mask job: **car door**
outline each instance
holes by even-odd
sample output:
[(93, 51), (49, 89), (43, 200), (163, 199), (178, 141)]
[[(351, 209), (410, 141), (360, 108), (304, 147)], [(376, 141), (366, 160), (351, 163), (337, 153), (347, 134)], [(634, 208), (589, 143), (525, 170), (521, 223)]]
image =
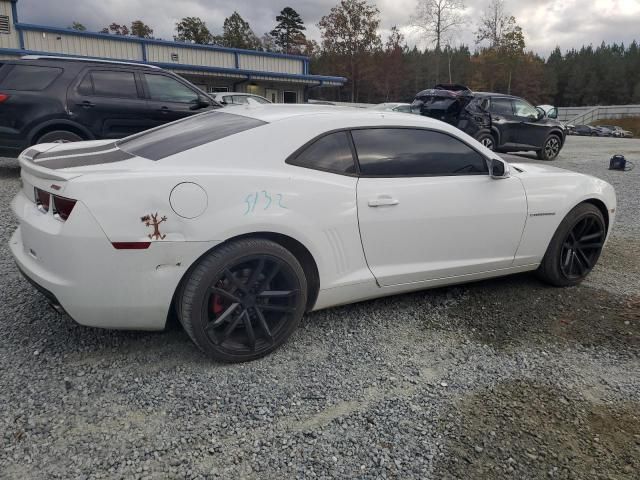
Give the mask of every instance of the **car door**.
[(148, 104), (149, 111), (156, 124), (163, 124), (196, 114), (211, 108), (211, 106), (200, 103), (203, 99), (202, 94), (192, 87), (172, 76), (166, 74), (153, 72), (142, 72), (141, 75), (144, 83)]
[(513, 102), (514, 114), (517, 121), (515, 125), (514, 134), (515, 143), (524, 146), (531, 146), (537, 148), (542, 148), (550, 128), (547, 118), (541, 118), (537, 109), (523, 99), (516, 98), (511, 101)]
[(488, 173), (487, 161), (478, 151), (450, 134), (432, 130), (385, 127), (353, 130), (352, 135), (361, 173), (357, 188), (358, 215), (362, 242), (368, 265), (380, 285), (386, 286), (460, 276), (507, 268), (512, 264), (526, 220), (527, 207), (524, 189), (518, 178), (493, 179)]
[(133, 70), (117, 68), (107, 68), (97, 67), (84, 70), (78, 77), (77, 81), (68, 88), (67, 95), (67, 106), (72, 119), (85, 126), (98, 138), (121, 138), (148, 129), (154, 125), (153, 121), (147, 114), (147, 105), (142, 93), (142, 88)]
[(491, 122), (492, 126), (498, 130), (499, 136), (499, 146), (517, 144), (516, 135), (516, 127), (520, 120), (515, 117), (511, 98), (505, 97), (491, 97), (490, 104)]

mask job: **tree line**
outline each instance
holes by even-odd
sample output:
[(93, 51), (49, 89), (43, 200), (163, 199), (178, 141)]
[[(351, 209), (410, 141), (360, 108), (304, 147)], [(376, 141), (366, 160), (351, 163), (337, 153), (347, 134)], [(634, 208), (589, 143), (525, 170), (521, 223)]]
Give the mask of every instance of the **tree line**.
[[(340, 0), (317, 24), (321, 34), (321, 42), (306, 38), (304, 20), (292, 7), (286, 7), (276, 16), (274, 28), (259, 37), (236, 10), (224, 20), (221, 33), (217, 34), (211, 32), (203, 19), (196, 17), (185, 17), (175, 24), (175, 41), (303, 55), (311, 57), (311, 71), (316, 74), (345, 76), (348, 80), (344, 87), (312, 89), (312, 97), (329, 100), (374, 103), (389, 101), (411, 101), (417, 92), (440, 83), (458, 83), (468, 85), (471, 89), (513, 94), (526, 98), (534, 104), (549, 103), (559, 106), (572, 106), (640, 103), (640, 47), (637, 42), (583, 47), (562, 52), (558, 46), (547, 58), (527, 50), (524, 34), (515, 17), (507, 11), (504, 0), (492, 0), (488, 8), (478, 17), (475, 25), (468, 25), (464, 15), (465, 5), (463, 0), (418, 0), (416, 11), (411, 15), (410, 24), (422, 34), (428, 48), (409, 47), (400, 29), (395, 26), (384, 40), (379, 33), (380, 10), (370, 0)], [(140, 20), (135, 20), (130, 27), (114, 23), (103, 29), (104, 33), (152, 38), (153, 29)], [(458, 43), (456, 37), (461, 28), (474, 28), (476, 45), (471, 46)], [(75, 21), (70, 28), (85, 30), (84, 26)]]

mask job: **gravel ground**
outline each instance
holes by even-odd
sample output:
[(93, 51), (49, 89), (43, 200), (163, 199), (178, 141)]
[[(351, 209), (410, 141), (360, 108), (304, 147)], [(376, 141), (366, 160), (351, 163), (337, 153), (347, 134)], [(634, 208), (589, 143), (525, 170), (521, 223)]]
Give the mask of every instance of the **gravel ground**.
[[(161, 333), (114, 332), (82, 327), (54, 313), (18, 274), (6, 244), (14, 225), (8, 203), (19, 187), (17, 163), (0, 159), (0, 273), (4, 281), (0, 296), (0, 479), (170, 478), (266, 478), (579, 479), (636, 479), (640, 477), (640, 165), (633, 173), (608, 172), (606, 159), (619, 152), (640, 164), (640, 141), (571, 137), (555, 165), (600, 176), (617, 187), (620, 212), (613, 237), (590, 279), (579, 287), (559, 290), (544, 286), (529, 274), (383, 299), (309, 314), (287, 346), (263, 360), (241, 365), (219, 365), (204, 359), (180, 329)], [(532, 162), (527, 155), (507, 158)]]

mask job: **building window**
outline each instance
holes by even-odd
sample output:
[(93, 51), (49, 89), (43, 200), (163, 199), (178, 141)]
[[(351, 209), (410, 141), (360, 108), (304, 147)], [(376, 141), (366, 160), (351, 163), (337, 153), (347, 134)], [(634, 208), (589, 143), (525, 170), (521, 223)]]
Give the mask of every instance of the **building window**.
[(10, 34), (10, 24), (9, 17), (5, 15), (0, 15), (0, 33)]
[(179, 61), (179, 57), (177, 53), (171, 53), (171, 60), (175, 62), (177, 62)]
[(297, 92), (295, 91), (284, 91), (283, 94), (283, 102), (286, 103), (298, 103), (297, 96)]
[(225, 86), (208, 86), (207, 88), (207, 92), (210, 93), (228, 92), (229, 91), (229, 87)]

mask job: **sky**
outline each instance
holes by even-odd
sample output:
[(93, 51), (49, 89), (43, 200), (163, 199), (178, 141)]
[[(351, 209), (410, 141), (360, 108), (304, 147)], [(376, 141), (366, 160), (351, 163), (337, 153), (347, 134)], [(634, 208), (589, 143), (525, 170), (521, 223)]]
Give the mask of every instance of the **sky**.
[[(284, 6), (291, 6), (301, 15), (307, 27), (307, 36), (319, 41), (320, 34), (316, 25), (322, 16), (328, 13), (339, 0), (104, 0), (18, 0), (18, 14), (21, 22), (65, 27), (76, 21), (85, 25), (88, 30), (96, 31), (113, 22), (130, 25), (131, 21), (140, 19), (153, 28), (155, 37), (171, 40), (174, 34), (175, 23), (183, 17), (194, 16), (202, 18), (214, 35), (221, 33), (223, 20), (235, 10), (248, 22), (259, 38), (275, 26), (275, 17)], [(516, 17), (517, 22), (523, 29), (528, 49), (546, 56), (557, 44), (564, 50), (584, 45), (617, 42), (629, 43), (635, 38), (640, 41), (640, 0), (505, 0), (507, 12)], [(411, 27), (411, 18), (419, 0), (369, 0), (377, 5), (381, 13), (380, 32), (384, 40), (393, 25), (401, 29), (409, 45), (427, 46), (418, 29)], [(455, 34), (451, 44), (474, 45), (474, 34), (478, 17), (487, 6), (490, 0), (464, 0), (466, 24)]]

